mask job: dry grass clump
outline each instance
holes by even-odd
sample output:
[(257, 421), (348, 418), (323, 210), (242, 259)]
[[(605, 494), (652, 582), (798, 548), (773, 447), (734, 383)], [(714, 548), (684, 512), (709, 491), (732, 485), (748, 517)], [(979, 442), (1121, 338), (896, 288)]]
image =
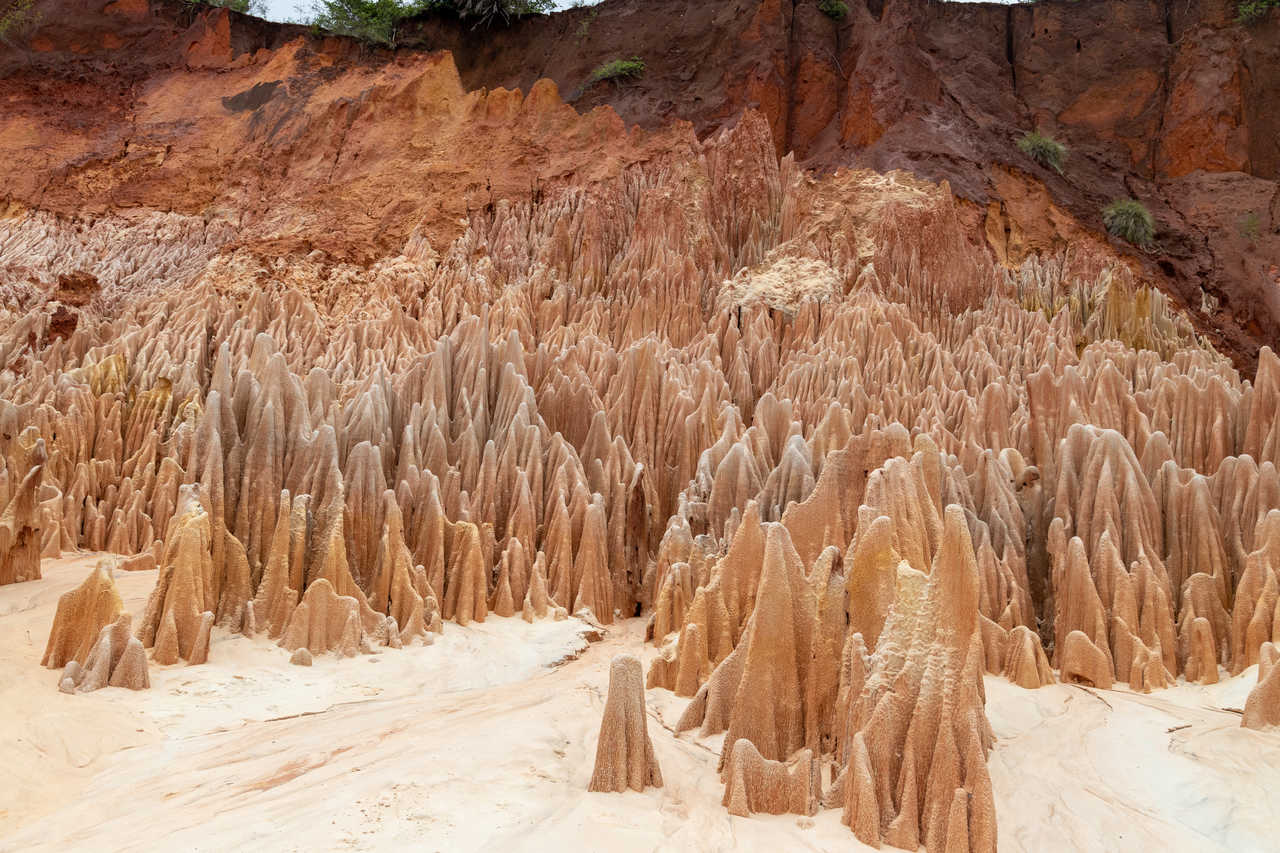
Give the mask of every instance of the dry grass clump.
[(1153, 244), (1155, 233), (1155, 222), (1153, 216), (1141, 202), (1131, 198), (1114, 201), (1103, 210), (1103, 222), (1109, 233), (1134, 245), (1145, 248)]
[(1037, 132), (1032, 132), (1024, 135), (1017, 143), (1019, 150), (1043, 166), (1053, 169), (1062, 175), (1064, 162), (1068, 153), (1067, 147), (1051, 137)]

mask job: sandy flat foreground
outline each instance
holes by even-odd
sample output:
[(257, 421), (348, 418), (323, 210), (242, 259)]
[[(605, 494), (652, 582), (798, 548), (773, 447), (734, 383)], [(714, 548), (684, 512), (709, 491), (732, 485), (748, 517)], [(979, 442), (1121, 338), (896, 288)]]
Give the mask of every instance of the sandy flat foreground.
[[(700, 741), (669, 731), (687, 701), (662, 690), (647, 691), (651, 733), (666, 785), (643, 793), (587, 794), (610, 658), (623, 651), (653, 657), (638, 619), (612, 626), (603, 642), (587, 646), (578, 620), (535, 622), (496, 618), (464, 628), (449, 623), (435, 644), (346, 659), (319, 657), (312, 668), (291, 666), (286, 652), (268, 641), (216, 633), (207, 665), (151, 667), (152, 690), (136, 692), (111, 687), (88, 695), (59, 694), (56, 673), (38, 665), (59, 595), (77, 585), (99, 557), (83, 556), (45, 562), (41, 581), (0, 587), (0, 763), (0, 850), (365, 850), (750, 850), (862, 850), (833, 808), (811, 818), (792, 815), (734, 818), (723, 810), (717, 768), (719, 737)], [(1212, 687), (1185, 685), (1148, 695), (1056, 685), (1029, 692), (988, 676), (987, 711), (998, 740), (990, 760), (1002, 851), (1094, 850), (1274, 851), (1280, 841), (1280, 734), (1243, 730), (1237, 712), (1257, 676), (1252, 669)], [(126, 606), (139, 615), (156, 573), (116, 573)]]

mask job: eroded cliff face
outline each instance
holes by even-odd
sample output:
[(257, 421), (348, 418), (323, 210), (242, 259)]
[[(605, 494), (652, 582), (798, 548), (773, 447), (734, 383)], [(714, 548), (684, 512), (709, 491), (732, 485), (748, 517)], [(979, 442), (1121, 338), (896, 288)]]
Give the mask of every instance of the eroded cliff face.
[[(1051, 2), (1016, 7), (901, 0), (851, 3), (847, 18), (834, 23), (811, 4), (748, 0), (702, 9), (680, 3), (603, 5), (598, 11), (576, 10), (563, 20), (531, 22), (483, 52), (454, 49), (468, 85), (528, 86), (537, 76), (549, 76), (571, 93), (597, 64), (619, 54), (641, 53), (649, 64), (645, 78), (621, 89), (597, 88), (582, 94), (578, 106), (610, 103), (626, 121), (652, 126), (671, 115), (687, 119), (705, 133), (752, 105), (768, 117), (779, 152), (794, 151), (801, 164), (821, 170), (853, 165), (883, 170), (901, 168), (940, 182), (982, 209), (989, 245), (1000, 259), (1017, 265), (1030, 252), (1058, 252), (1085, 232), (1102, 234), (1100, 211), (1111, 199), (1132, 195), (1145, 201), (1161, 223), (1159, 246), (1150, 254), (1110, 241), (1144, 275), (1160, 282), (1245, 366), (1253, 365), (1258, 344), (1275, 340), (1280, 312), (1277, 282), (1280, 146), (1274, 102), (1280, 95), (1280, 31), (1274, 17), (1250, 30), (1234, 25), (1234, 4), (1225, 0), (1189, 4), (1158, 0)], [(1024, 132), (1038, 128), (1053, 134), (1071, 148), (1070, 165), (1062, 177), (1021, 157), (1014, 144)], [(461, 46), (437, 28), (426, 29), (424, 41)]]
[[(497, 198), (534, 195), (562, 184), (594, 181), (688, 143), (687, 120), (698, 137), (734, 122), (746, 107), (766, 116), (779, 155), (793, 150), (802, 166), (823, 170), (848, 166), (907, 170), (940, 182), (977, 208), (981, 234), (999, 261), (1016, 266), (1031, 253), (1059, 253), (1080, 239), (1102, 239), (1144, 277), (1159, 282), (1214, 340), (1248, 370), (1279, 328), (1280, 119), (1266, 107), (1280, 92), (1276, 22), (1236, 27), (1228, 0), (1191, 4), (1137, 0), (1006, 7), (899, 0), (854, 3), (844, 20), (833, 22), (809, 3), (745, 0), (720, 4), (614, 2), (522, 22), (507, 32), (480, 35), (451, 21), (429, 18), (412, 23), (396, 54), (228, 13), (131, 0), (105, 4), (50, 1), (29, 47), (5, 56), (7, 200), (12, 204), (80, 215), (136, 207), (231, 215), (284, 248), (322, 247), (341, 257), (370, 261), (419, 227), (436, 240), (456, 236), (458, 217)], [(1161, 223), (1157, 248), (1143, 253), (1102, 236), (1100, 208), (1130, 194), (1145, 201)], [(1065, 176), (1038, 166), (1016, 152), (1016, 139), (1032, 127), (1053, 133), (1072, 149)], [(647, 74), (631, 84), (584, 86), (596, 65), (625, 54), (643, 56)], [(561, 106), (547, 79), (582, 113)]]
[[(145, 688), (147, 669), (208, 660), (212, 634), (270, 638), (299, 660), (421, 643), (488, 617), (648, 619), (648, 686), (690, 699), (675, 729), (723, 739), (724, 804), (734, 812), (836, 809), (857, 839), (912, 849), (994, 851), (997, 838), (984, 672), (1034, 690), (1056, 679), (1146, 691), (1266, 665), (1245, 723), (1271, 726), (1280, 620), (1280, 358), (1263, 347), (1251, 381), (1213, 343), (1248, 367), (1274, 292), (1227, 274), (1227, 257), (1251, 270), (1274, 242), (1274, 187), (1243, 36), (1203, 75), (1182, 70), (1229, 29), (1224, 19), (1159, 17), (1148, 3), (1108, 4), (1145, 53), (1074, 44), (1100, 3), (1016, 10), (903, 3), (857, 6), (838, 28), (806, 7), (611, 5), (533, 21), (478, 44), (442, 21), (419, 21), (409, 47), (392, 54), (212, 10), (80, 2), (44, 6), (47, 25), (2, 59), (0, 149), (7, 188), (0, 235), (0, 584), (40, 582), (41, 556), (106, 550), (157, 576), (133, 639), (107, 572), (71, 593), (48, 647), (70, 693), (120, 681)], [(624, 660), (600, 741), (597, 789), (660, 783), (635, 661)], [(1098, 234), (1095, 209), (1122, 191), (1145, 197), (1163, 221), (1158, 250), (1138, 257)], [(1040, 123), (1074, 147), (1066, 178), (1041, 172), (1012, 154), (1019, 131)], [(590, 69), (606, 58), (652, 52), (649, 74), (635, 86), (582, 88)], [(1212, 241), (1246, 202), (1261, 210), (1249, 250), (1233, 256)], [(1240, 108), (1213, 91), (1238, 79)]]
[[(655, 133), (630, 132), (610, 109), (581, 115), (561, 101), (550, 81), (533, 85), (528, 92), (466, 90), (447, 52), (370, 56), (348, 41), (307, 39), (297, 28), (277, 27), (220, 11), (199, 14), (183, 29), (176, 8), (108, 5), (91, 29), (48, 26), (33, 37), (29, 66), (10, 55), (3, 137), (11, 165), (5, 181), (10, 210), (31, 209), (84, 218), (135, 210), (177, 212), (224, 224), (267, 257), (322, 249), (332, 258), (366, 264), (400, 248), (413, 230), (437, 246), (459, 234), (467, 214), (506, 197), (528, 197), (567, 174), (583, 184), (616, 175), (629, 164), (686, 149), (694, 137), (686, 126)], [(45, 14), (50, 20), (76, 17), (70, 4)], [(106, 48), (87, 40), (105, 38)]]
[[(1149, 255), (1112, 242), (1144, 275), (1160, 281), (1245, 365), (1253, 364), (1258, 343), (1274, 340), (1280, 311), (1277, 283), (1280, 152), (1274, 103), (1280, 91), (1280, 31), (1274, 17), (1248, 30), (1234, 24), (1234, 3), (1222, 0), (1190, 4), (1156, 0), (1052, 2), (1016, 7), (903, 0), (851, 3), (848, 17), (833, 23), (812, 4), (746, 0), (703, 9), (681, 3), (609, 4), (548, 21), (530, 22), (482, 52), (468, 50), (438, 27), (427, 27), (423, 40), (453, 46), (467, 85), (525, 86), (546, 75), (572, 93), (595, 66), (613, 56), (640, 53), (649, 64), (645, 78), (618, 90), (600, 86), (582, 94), (577, 105), (612, 104), (625, 120), (650, 127), (671, 116), (689, 119), (701, 133), (717, 127), (750, 105), (767, 115), (779, 153), (793, 151), (805, 166), (822, 169), (853, 165), (885, 170), (899, 167), (940, 182), (983, 210), (989, 243), (999, 259), (1017, 264), (1030, 252), (1059, 251), (1085, 231), (1101, 234), (1100, 209), (1115, 198), (1133, 195), (1149, 205), (1161, 224), (1159, 246)], [(1073, 152), (1064, 176), (1020, 157), (1014, 144), (1024, 132), (1038, 128), (1064, 141)], [(1201, 312), (1202, 289), (1220, 309)]]

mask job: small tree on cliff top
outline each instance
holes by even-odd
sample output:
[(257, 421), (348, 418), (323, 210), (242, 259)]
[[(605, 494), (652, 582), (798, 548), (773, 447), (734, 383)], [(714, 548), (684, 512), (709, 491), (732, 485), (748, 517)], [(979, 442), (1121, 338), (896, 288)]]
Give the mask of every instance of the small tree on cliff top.
[(341, 35), (349, 36), (376, 43), (394, 46), (400, 22), (404, 19), (420, 13), (432, 7), (431, 0), (324, 0), (317, 0), (312, 7), (310, 22), (315, 27)]
[(41, 15), (33, 10), (34, 0), (0, 0), (0, 42), (11, 43), (28, 35), (38, 25)]
[(394, 47), (396, 43), (401, 23), (406, 19), (431, 10), (449, 11), (477, 25), (507, 24), (513, 18), (549, 11), (555, 7), (555, 0), (315, 0), (311, 8), (310, 24), (324, 30)]
[(210, 6), (227, 8), (240, 13), (260, 17), (264, 17), (266, 13), (266, 6), (264, 0), (184, 0), (189, 6)]

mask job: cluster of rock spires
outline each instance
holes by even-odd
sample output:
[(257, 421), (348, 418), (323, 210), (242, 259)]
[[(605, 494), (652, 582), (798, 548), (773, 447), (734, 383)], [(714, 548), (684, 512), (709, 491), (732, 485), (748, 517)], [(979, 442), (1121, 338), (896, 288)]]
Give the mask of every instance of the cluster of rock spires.
[[(202, 269), (103, 315), (101, 305), (72, 306), (31, 285), (0, 311), (0, 583), (39, 577), (39, 558), (83, 548), (136, 556), (159, 571), (135, 637), (98, 572), (59, 611), (44, 664), (67, 667), (62, 686), (146, 685), (144, 647), (160, 665), (205, 660), (213, 627), (268, 637), (307, 656), (429, 641), (444, 625), (522, 613), (527, 620), (586, 610), (602, 624), (645, 611), (658, 653), (646, 681), (692, 699), (677, 728), (724, 735), (725, 805), (735, 813), (836, 809), (864, 843), (988, 852), (996, 847), (982, 673), (1034, 688), (1056, 679), (1152, 691), (1181, 677), (1206, 683), (1258, 663), (1263, 674), (1245, 724), (1276, 722), (1280, 628), (1280, 358), (1264, 350), (1254, 382), (1244, 379), (1150, 293), (1080, 257), (1001, 274), (967, 237), (962, 214), (944, 187), (850, 171), (816, 183), (775, 157), (767, 126), (753, 115), (684, 155), (630, 169), (619, 179), (475, 212), (464, 234), (440, 253), (415, 233), (400, 253), (362, 269), (308, 255), (274, 267), (240, 249), (210, 256), (206, 243), (169, 245), (156, 271)], [(635, 659), (615, 663), (592, 789), (617, 790), (659, 783)], [(70, 227), (46, 217), (0, 224), (13, 234)]]

